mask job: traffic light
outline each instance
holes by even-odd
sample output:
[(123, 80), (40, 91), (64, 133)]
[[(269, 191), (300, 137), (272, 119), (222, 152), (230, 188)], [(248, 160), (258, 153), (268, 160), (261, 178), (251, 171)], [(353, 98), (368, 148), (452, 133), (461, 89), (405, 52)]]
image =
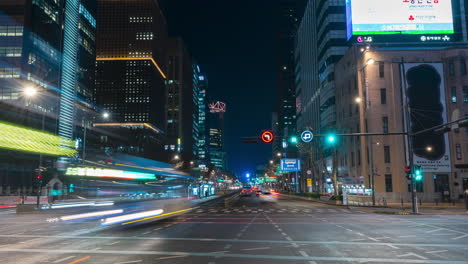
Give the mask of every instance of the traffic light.
[(326, 137), (326, 143), (331, 144), (329, 145), (334, 145), (336, 143), (337, 139), (336, 135), (334, 134), (328, 134)]
[(407, 166), (404, 167), (404, 168), (406, 176), (406, 177), (408, 180), (411, 179), (411, 168)]
[(298, 142), (298, 137), (296, 136), (291, 136), (289, 140), (291, 144), (297, 144)]
[(42, 174), (38, 174), (37, 176), (36, 174), (36, 180), (40, 181), (41, 180), (43, 179), (43, 175)]
[(421, 181), (423, 178), (423, 173), (421, 167), (422, 166), (414, 166), (413, 172), (415, 179), (415, 181)]

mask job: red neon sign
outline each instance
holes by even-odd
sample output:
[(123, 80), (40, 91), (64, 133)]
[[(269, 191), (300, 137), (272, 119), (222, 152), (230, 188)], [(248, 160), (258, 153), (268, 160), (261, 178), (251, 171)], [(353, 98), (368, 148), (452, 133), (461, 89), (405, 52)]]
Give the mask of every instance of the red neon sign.
[(266, 143), (270, 143), (274, 140), (274, 136), (272, 132), (270, 131), (264, 131), (263, 133), (262, 131), (261, 138), (262, 142)]

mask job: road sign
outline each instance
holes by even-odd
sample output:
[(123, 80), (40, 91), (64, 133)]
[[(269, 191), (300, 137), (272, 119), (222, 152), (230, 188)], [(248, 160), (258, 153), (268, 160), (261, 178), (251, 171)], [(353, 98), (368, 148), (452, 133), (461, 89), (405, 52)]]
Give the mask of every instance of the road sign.
[(312, 132), (308, 130), (303, 132), (302, 131), (301, 137), (302, 141), (306, 143), (308, 143), (312, 141), (313, 139), (313, 132)]
[(312, 179), (308, 178), (307, 181), (307, 186), (312, 186)]
[(270, 143), (274, 140), (274, 136), (272, 132), (270, 131), (264, 131), (263, 133), (262, 131), (261, 138), (262, 142), (266, 143)]
[(290, 172), (300, 171), (301, 169), (301, 160), (299, 159), (281, 159), (281, 171)]

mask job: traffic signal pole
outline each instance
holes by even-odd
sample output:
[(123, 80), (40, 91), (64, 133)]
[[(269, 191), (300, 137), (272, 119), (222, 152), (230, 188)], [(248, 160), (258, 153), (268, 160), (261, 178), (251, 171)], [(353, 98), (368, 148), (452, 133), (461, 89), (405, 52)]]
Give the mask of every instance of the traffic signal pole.
[[(413, 138), (415, 136), (410, 133), (411, 127), (410, 121), (411, 117), (411, 111), (410, 106), (407, 97), (402, 95), (402, 99), (405, 98), (404, 107), (404, 112), (406, 115), (405, 121), (407, 134), (406, 132), (408, 152), (408, 157), (409, 167), (411, 168), (410, 177), (411, 175), (410, 182), (412, 202), (412, 210), (414, 214), (418, 214), (418, 209), (416, 191), (415, 179), (414, 170), (414, 161)], [(402, 63), (400, 65), (400, 69), (403, 74), (403, 80), (407, 80), (406, 79), (406, 73)], [(406, 81), (405, 81), (404, 88), (405, 94), (407, 90), (406, 84)]]

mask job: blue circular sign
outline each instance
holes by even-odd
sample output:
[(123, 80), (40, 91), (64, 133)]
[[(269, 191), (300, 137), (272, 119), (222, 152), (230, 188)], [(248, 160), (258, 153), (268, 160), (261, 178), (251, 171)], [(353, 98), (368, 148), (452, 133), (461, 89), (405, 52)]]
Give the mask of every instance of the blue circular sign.
[(303, 142), (308, 143), (312, 141), (314, 136), (312, 132), (308, 130), (306, 131), (305, 131), (301, 134), (301, 138)]

